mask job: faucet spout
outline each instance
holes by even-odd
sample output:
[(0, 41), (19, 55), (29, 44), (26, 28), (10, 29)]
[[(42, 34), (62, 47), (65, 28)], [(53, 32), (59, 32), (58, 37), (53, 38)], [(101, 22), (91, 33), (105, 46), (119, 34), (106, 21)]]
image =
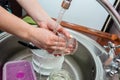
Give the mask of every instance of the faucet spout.
[(120, 31), (120, 16), (118, 12), (116, 10), (108, 0), (97, 0), (106, 10), (110, 15), (116, 24), (117, 29)]
[(61, 7), (65, 9), (69, 9), (69, 8), (71, 4), (71, 1), (73, 0), (63, 0)]

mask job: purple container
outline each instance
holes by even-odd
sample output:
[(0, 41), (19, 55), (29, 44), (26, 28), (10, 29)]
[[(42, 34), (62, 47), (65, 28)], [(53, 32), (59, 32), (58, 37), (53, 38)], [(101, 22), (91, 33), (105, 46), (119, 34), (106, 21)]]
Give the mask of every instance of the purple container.
[(35, 72), (34, 71), (32, 66), (30, 62), (23, 60), (19, 60), (21, 61), (11, 61), (6, 63), (3, 68), (3, 80), (36, 80)]

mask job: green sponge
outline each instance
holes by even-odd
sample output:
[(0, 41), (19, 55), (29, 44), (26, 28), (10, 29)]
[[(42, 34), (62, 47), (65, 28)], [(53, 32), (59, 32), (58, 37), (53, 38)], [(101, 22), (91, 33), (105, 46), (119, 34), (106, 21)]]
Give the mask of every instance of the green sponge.
[(31, 17), (27, 16), (23, 18), (24, 21), (32, 25), (36, 25), (36, 23)]

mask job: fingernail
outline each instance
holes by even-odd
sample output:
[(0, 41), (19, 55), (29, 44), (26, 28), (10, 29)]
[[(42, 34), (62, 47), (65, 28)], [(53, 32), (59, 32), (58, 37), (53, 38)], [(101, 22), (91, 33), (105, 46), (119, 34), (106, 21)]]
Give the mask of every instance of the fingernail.
[(62, 54), (54, 54), (55, 57), (60, 56), (62, 56)]
[(54, 54), (55, 58), (57, 55), (58, 54)]
[(61, 56), (61, 54), (57, 54), (60, 56)]
[(73, 38), (72, 34), (71, 36), (70, 34), (70, 38)]
[(67, 53), (70, 53), (72, 51), (67, 51)]
[(53, 51), (54, 50), (49, 50), (47, 51), (51, 54)]

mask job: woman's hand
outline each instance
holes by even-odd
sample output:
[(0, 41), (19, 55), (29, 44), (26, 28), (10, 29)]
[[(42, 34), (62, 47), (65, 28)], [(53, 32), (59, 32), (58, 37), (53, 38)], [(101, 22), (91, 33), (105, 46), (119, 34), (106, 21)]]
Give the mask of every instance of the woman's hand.
[(59, 37), (52, 32), (46, 29), (42, 28), (32, 28), (34, 29), (30, 29), (29, 38), (31, 42), (35, 45), (40, 48), (42, 48), (46, 50), (52, 52), (50, 51), (59, 50), (63, 50), (64, 49), (66, 45), (65, 40), (64, 38)]
[[(63, 55), (60, 53), (62, 52), (66, 55), (70, 54), (70, 52), (72, 52), (73, 46), (71, 47), (72, 46), (68, 46), (66, 49), (67, 40), (68, 41), (72, 38), (70, 34), (68, 34), (70, 33), (66, 31), (62, 26), (58, 25), (57, 24), (55, 21), (51, 20), (47, 21), (49, 22), (45, 21), (46, 22), (43, 21), (39, 22), (38, 25), (43, 28), (47, 29), (51, 31), (55, 34), (56, 32), (53, 30), (58, 30), (56, 31), (64, 36), (63, 38), (65, 39), (65, 46), (60, 50), (56, 50), (54, 51), (58, 51), (53, 53), (56, 57), (57, 56)], [(57, 36), (61, 38), (58, 34)], [(50, 51), (48, 50), (48, 52), (52, 52)], [(56, 54), (54, 54), (54, 53), (55, 53)]]
[[(56, 28), (58, 32), (62, 33), (63, 34), (68, 38), (70, 37), (70, 35), (63, 27), (59, 25), (58, 27), (57, 25), (57, 29), (56, 27), (56, 22), (52, 19), (51, 18), (44, 10), (41, 5), (40, 5), (38, 0), (17, 0), (17, 1), (25, 10), (33, 19), (40, 27), (45, 28), (46, 28), (53, 31), (55, 28)], [(32, 5), (34, 6), (29, 6)]]
[(70, 33), (69, 32), (65, 30), (66, 29), (61, 26), (62, 25), (57, 25), (57, 24), (54, 20), (50, 19), (46, 21), (42, 21), (38, 22), (38, 26), (39, 26), (43, 28), (45, 28), (53, 32), (55, 32), (55, 30), (60, 33), (66, 36), (66, 38), (69, 38), (67, 39), (71, 38), (70, 35)]

